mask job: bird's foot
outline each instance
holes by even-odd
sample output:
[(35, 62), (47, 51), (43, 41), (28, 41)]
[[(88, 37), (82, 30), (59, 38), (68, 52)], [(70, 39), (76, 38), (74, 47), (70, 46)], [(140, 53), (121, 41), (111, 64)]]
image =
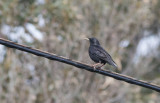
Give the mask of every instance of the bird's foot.
[(96, 70), (97, 69), (96, 66), (92, 65), (91, 67), (95, 68), (93, 69)]
[(101, 67), (97, 67), (96, 69), (101, 69)]
[(101, 69), (105, 64), (102, 64), (102, 65), (97, 68)]
[(97, 69), (97, 66), (102, 63), (98, 63), (91, 66), (95, 69), (93, 70)]
[(101, 69), (101, 66), (96, 66), (92, 65), (92, 68), (93, 66), (94, 70), (99, 69)]

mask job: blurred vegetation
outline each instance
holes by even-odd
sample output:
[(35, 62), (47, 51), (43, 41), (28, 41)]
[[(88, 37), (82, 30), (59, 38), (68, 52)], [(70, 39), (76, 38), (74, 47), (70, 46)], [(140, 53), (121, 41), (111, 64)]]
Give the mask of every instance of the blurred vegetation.
[[(28, 43), (24, 41), (21, 43), (29, 46), (40, 49), (76, 60), (90, 64), (94, 63), (89, 58), (87, 49), (89, 45), (88, 41), (83, 40), (83, 37), (95, 37), (99, 39), (102, 45), (113, 57), (115, 61), (121, 69), (120, 73), (140, 79), (155, 83), (160, 86), (160, 54), (142, 57), (136, 66), (133, 62), (136, 53), (136, 49), (139, 42), (144, 36), (144, 31), (148, 30), (157, 36), (160, 22), (160, 0), (83, 0), (45, 0), (42, 2), (44, 0), (0, 0), (0, 29), (4, 24), (13, 27), (21, 26), (25, 28), (25, 33), (29, 32), (26, 28), (26, 23), (32, 23), (36, 28), (42, 32), (44, 37), (42, 41), (35, 39), (33, 43)], [(0, 102), (3, 103), (67, 103), (159, 103), (160, 99), (160, 94), (150, 90), (115, 80), (114, 79), (85, 71), (77, 69), (73, 69), (74, 67), (64, 64), (42, 58), (13, 49), (6, 48), (6, 53), (4, 61), (0, 65)], [(125, 40), (129, 41), (129, 45), (121, 48), (120, 43)], [(40, 20), (39, 16), (41, 16), (45, 21), (44, 25), (39, 25)], [(0, 31), (0, 37), (8, 39), (8, 37)], [(30, 36), (34, 37), (30, 33)]]

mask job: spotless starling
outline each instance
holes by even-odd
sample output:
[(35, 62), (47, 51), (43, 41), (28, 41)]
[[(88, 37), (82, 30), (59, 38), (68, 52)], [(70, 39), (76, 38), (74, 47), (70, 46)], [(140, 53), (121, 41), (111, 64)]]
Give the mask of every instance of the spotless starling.
[(88, 50), (90, 58), (95, 62), (97, 63), (93, 65), (94, 69), (98, 67), (95, 66), (101, 65), (97, 68), (100, 68), (106, 64), (107, 63), (110, 65), (115, 66), (113, 67), (117, 68), (117, 66), (115, 62), (114, 62), (112, 58), (101, 46), (99, 42), (96, 38), (92, 37), (94, 38), (86, 38), (84, 39), (89, 40), (90, 44), (89, 50)]

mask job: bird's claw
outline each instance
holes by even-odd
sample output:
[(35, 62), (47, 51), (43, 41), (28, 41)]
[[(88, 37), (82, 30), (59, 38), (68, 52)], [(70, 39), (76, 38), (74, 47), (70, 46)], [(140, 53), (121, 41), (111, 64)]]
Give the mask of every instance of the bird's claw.
[(101, 67), (97, 67), (97, 69), (101, 69)]
[(95, 69), (93, 70), (96, 70), (96, 66), (91, 66)]
[(101, 67), (91, 66), (95, 69), (93, 70), (100, 69), (101, 69)]

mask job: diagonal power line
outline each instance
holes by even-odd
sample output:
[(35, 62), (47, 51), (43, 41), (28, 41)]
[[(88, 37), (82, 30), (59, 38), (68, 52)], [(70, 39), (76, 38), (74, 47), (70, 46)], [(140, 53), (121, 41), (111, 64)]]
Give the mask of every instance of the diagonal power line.
[(36, 49), (31, 48), (26, 46), (15, 43), (4, 39), (0, 38), (0, 44), (4, 45), (10, 48), (13, 48), (23, 51), (39, 56), (47, 58), (51, 60), (53, 60), (68, 64), (74, 66), (78, 68), (87, 70), (88, 71), (93, 72), (107, 76), (114, 78), (118, 80), (124, 81), (128, 83), (136, 85), (150, 89), (154, 90), (158, 92), (160, 92), (160, 86), (158, 86), (154, 84), (149, 83), (145, 81), (138, 80), (134, 78), (130, 77), (117, 73), (106, 70), (105, 71), (100, 69), (95, 69), (88, 65), (83, 63), (81, 63), (77, 61), (72, 60), (64, 57), (58, 56), (54, 54), (53, 54), (43, 51)]

